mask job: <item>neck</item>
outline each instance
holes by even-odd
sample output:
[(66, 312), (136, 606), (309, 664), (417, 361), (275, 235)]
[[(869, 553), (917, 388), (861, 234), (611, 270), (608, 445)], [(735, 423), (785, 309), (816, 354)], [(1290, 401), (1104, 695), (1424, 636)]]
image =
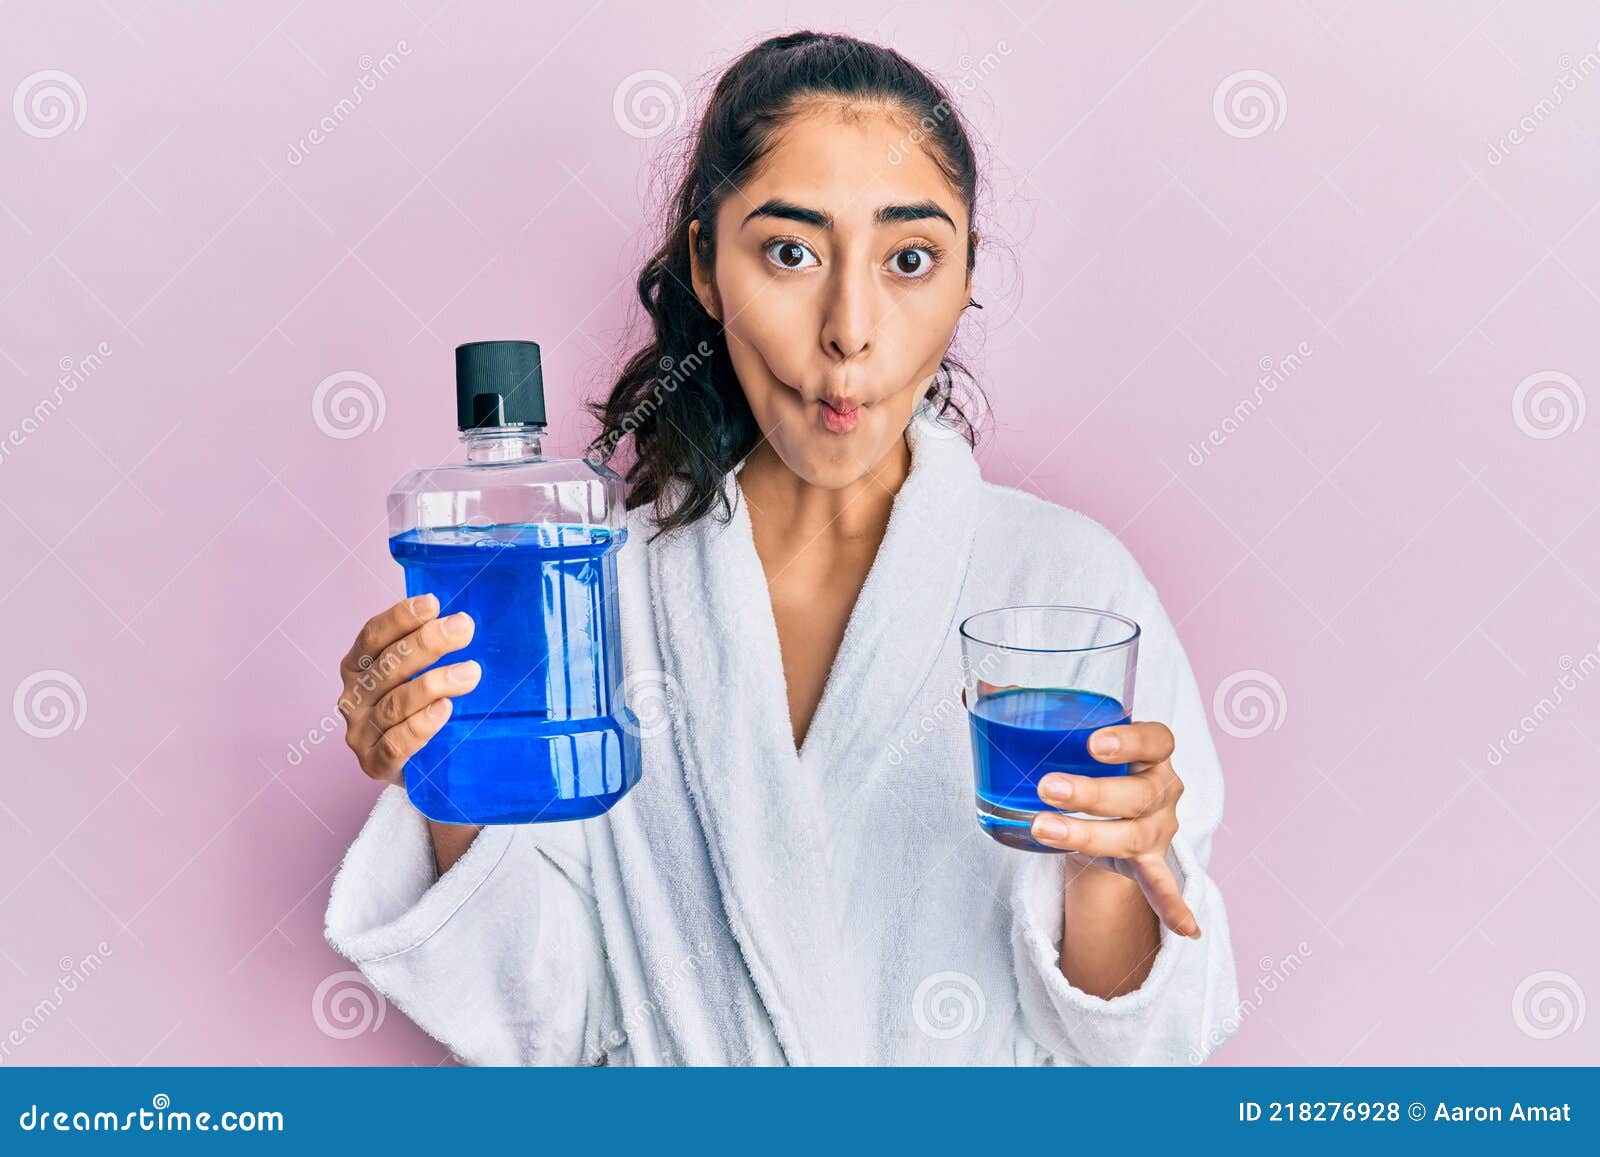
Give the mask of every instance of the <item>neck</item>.
[(887, 526), (893, 501), (910, 470), (911, 449), (903, 433), (862, 477), (844, 487), (834, 489), (816, 486), (794, 474), (765, 440), (753, 451), (738, 476), (738, 484), (748, 501), (753, 524), (763, 532), (810, 543), (822, 537), (838, 540), (880, 538)]

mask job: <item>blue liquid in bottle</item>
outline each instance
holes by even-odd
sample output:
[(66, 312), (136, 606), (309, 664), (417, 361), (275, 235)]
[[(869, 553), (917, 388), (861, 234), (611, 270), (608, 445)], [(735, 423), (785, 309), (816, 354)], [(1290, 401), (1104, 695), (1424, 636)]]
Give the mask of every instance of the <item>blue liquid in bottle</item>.
[(477, 686), (454, 698), (450, 718), (404, 766), (406, 790), (414, 806), (434, 821), (458, 824), (495, 824), (567, 821), (600, 815), (620, 800), (641, 778), (639, 723), (624, 701), (617, 557), (626, 539), (624, 480), (598, 460), (548, 457), (542, 447), (546, 418), (540, 346), (528, 341), (469, 342), (455, 349), (457, 422), (465, 458), (411, 472), (388, 495), (390, 552), (404, 570), (407, 595), (434, 594), (443, 617), (464, 610), (475, 622), (469, 645), (444, 655), (435, 666), (476, 660), (482, 671)]
[(616, 553), (627, 531), (574, 525), (512, 524), (408, 531), (390, 538), (390, 553), (405, 567), (407, 595), (432, 592), (440, 599), (440, 616), (466, 610), (476, 623), (472, 641), (435, 665), (476, 659), (483, 671), (477, 688), (456, 699), (450, 720), (405, 766), (406, 787), (414, 804), (428, 817), (447, 823), (529, 823), (586, 818), (607, 811), (637, 780), (639, 738), (611, 708), (622, 679), (616, 603)]
[(1039, 779), (1051, 772), (1100, 777), (1127, 774), (1129, 766), (1101, 763), (1088, 754), (1087, 739), (1096, 729), (1130, 722), (1127, 710), (1113, 697), (1083, 690), (1019, 688), (1004, 690), (978, 700), (969, 714), (975, 765), (979, 824), (1001, 843), (1030, 850), (1057, 851), (1038, 844), (1030, 835), (1031, 817), (1039, 811), (1056, 810), (1038, 796)]

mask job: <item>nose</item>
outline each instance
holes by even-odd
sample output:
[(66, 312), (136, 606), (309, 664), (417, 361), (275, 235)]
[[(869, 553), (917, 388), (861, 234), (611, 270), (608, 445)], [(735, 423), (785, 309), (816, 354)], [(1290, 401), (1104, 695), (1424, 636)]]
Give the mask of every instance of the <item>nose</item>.
[(842, 361), (863, 355), (869, 350), (875, 322), (874, 286), (871, 271), (856, 267), (854, 262), (842, 262), (827, 300), (820, 338), (824, 351), (831, 360)]

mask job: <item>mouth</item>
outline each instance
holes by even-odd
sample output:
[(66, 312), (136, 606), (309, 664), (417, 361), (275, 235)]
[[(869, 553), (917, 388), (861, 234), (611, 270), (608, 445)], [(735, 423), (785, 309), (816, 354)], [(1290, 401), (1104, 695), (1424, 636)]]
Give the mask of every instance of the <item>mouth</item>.
[(819, 399), (820, 418), (825, 429), (836, 434), (844, 434), (855, 428), (860, 418), (861, 404), (853, 399), (841, 397)]

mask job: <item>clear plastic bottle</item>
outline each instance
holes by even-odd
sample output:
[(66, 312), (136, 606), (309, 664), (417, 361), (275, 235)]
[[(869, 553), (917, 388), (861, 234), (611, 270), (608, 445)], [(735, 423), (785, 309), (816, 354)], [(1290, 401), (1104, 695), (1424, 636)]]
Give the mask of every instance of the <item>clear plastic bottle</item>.
[(439, 822), (482, 824), (545, 822), (585, 818), (607, 812), (637, 781), (640, 774), (638, 724), (624, 701), (616, 556), (626, 537), (623, 481), (611, 469), (585, 461), (543, 457), (540, 442), (546, 424), (539, 346), (525, 341), (472, 342), (456, 348), (457, 410), (465, 461), (411, 473), (397, 483), (388, 498), (390, 551), (405, 570), (407, 595), (435, 593), (443, 616), (465, 609), (476, 623), (471, 644), (439, 662), (477, 660), (483, 671), (478, 687), (457, 699), (445, 727), (404, 767), (407, 792), (420, 812)]

